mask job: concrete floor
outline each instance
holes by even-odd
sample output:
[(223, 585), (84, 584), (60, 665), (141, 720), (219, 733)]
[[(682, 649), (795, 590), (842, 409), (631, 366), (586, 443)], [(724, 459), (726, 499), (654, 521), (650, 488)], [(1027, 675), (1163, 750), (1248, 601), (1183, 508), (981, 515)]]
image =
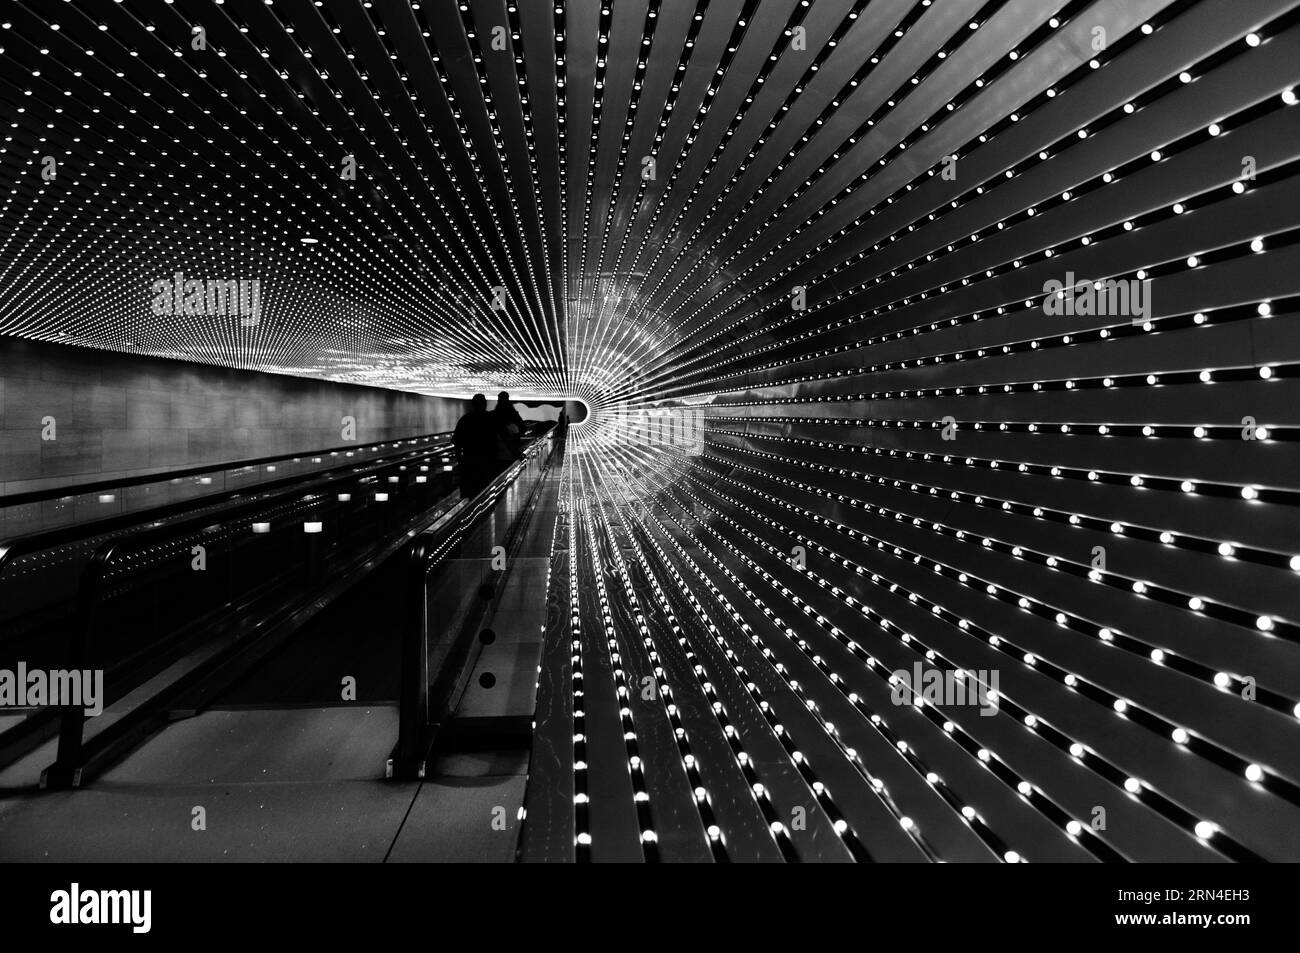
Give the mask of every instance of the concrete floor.
[[(0, 790), (0, 861), (321, 861), (380, 862), (388, 858), (405, 861), (507, 861), (513, 858), (518, 806), (522, 801), (526, 761), (496, 756), (455, 755), (435, 766), (431, 781), (403, 783), (384, 781), (382, 756), (397, 734), (397, 711), (392, 706), (210, 711), (168, 727), (83, 790), (47, 793), (25, 786)], [(205, 829), (199, 829), (196, 808), (202, 808)]]

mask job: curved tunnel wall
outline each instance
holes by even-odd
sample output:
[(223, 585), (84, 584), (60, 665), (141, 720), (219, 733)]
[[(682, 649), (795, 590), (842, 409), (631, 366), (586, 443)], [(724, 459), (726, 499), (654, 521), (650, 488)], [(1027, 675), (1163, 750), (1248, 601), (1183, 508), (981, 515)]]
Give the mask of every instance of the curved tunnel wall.
[(302, 452), (452, 430), (466, 402), (354, 385), (266, 374), (150, 357), (102, 353), (89, 349), (0, 338), (0, 495)]

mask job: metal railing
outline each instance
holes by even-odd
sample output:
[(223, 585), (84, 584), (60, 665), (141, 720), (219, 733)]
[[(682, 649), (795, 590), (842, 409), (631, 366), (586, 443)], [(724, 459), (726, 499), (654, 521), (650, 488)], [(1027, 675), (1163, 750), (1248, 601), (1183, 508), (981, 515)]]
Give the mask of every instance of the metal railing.
[(440, 724), (448, 717), (466, 670), (466, 658), (501, 577), (537, 502), (544, 478), (563, 450), (564, 432), (554, 430), (527, 448), (522, 459), (497, 476), (480, 493), (416, 538), (410, 550), (408, 592), (402, 618), (401, 676), (399, 738), (386, 767), (388, 777), (401, 779), (424, 777), (427, 756)]
[[(451, 452), (450, 434), (426, 435), (375, 447), (388, 453), (352, 461), (345, 456), (330, 467), (299, 476), (284, 476), (245, 490), (231, 490), (138, 512), (39, 532), (0, 541), (0, 624), (12, 630), (18, 617), (36, 610), (42, 605), (72, 601), (83, 569), (98, 546), (110, 539), (126, 536), (149, 524), (155, 526), (203, 513), (214, 523), (220, 523), (227, 508), (246, 500), (267, 500), (286, 490), (309, 490), (342, 474), (364, 474), (398, 460)], [(449, 471), (450, 457), (442, 466)]]
[(196, 502), (281, 484), (349, 464), (374, 460), (400, 449), (423, 449), (450, 441), (450, 432), (441, 432), (374, 442), (337, 446), (306, 453), (290, 453), (135, 476), (87, 482), (43, 490), (0, 495), (0, 541), (63, 528), (78, 528), (86, 524), (126, 517), (137, 517), (164, 507), (192, 505)]

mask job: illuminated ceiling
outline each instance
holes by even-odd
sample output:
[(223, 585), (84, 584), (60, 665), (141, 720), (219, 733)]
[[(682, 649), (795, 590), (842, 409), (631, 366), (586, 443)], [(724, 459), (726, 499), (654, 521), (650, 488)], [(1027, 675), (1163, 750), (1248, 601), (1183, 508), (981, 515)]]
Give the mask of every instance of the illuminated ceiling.
[[(796, 857), (826, 852), (891, 859), (1223, 859), (1300, 857), (1300, 556), (1296, 296), (1299, 291), (1300, 25), (1295, 0), (942, 0), (567, 0), (563, 2), (348, 0), (11, 3), (2, 22), (4, 138), (0, 162), (0, 334), (439, 393), (497, 390), (588, 398), (594, 417), (575, 437), (568, 489), (590, 503), (570, 524), (577, 577), (600, 565), (645, 587), (641, 611), (767, 647), (752, 664), (775, 664), (778, 710), (841, 712), (830, 740), (802, 777), (842, 754), (854, 768), (813, 803), (816, 844), (787, 829)], [(1001, 668), (1003, 705), (996, 719), (889, 706), (889, 672), (917, 660), (951, 670)], [(154, 282), (186, 279), (260, 282), (260, 314), (156, 314)], [(1058, 313), (1049, 288), (1085, 278), (1147, 288), (1147, 314)], [(763, 830), (718, 815), (734, 849), (769, 850)], [(780, 810), (795, 778), (765, 783)]]

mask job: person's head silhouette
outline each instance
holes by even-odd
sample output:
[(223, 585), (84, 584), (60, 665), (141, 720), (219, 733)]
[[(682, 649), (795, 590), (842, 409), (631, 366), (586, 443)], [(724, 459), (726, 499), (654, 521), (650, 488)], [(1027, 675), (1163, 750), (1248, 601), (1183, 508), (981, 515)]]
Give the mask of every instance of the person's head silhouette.
[(508, 392), (503, 391), (499, 393), (498, 398), (499, 403), (504, 404), (510, 403), (510, 397)]
[(471, 411), (482, 411), (486, 409), (487, 401), (485, 395), (480, 393), (473, 395), (471, 401)]

